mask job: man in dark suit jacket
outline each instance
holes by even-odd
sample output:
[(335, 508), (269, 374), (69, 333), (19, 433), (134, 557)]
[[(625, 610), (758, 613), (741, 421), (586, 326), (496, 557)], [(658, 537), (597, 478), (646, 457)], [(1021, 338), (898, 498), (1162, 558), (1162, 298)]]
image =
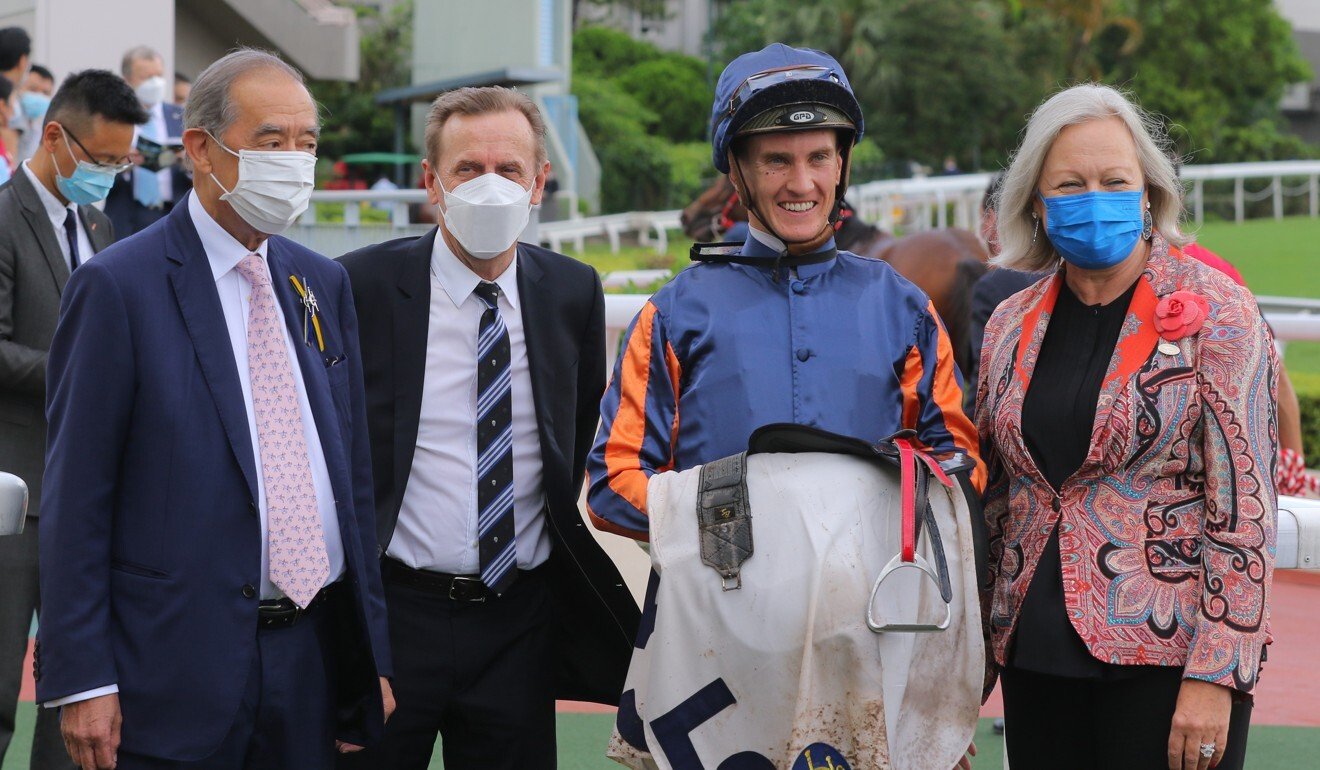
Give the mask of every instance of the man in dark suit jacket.
[[(45, 396), (47, 354), (58, 318), (61, 296), (72, 271), (113, 242), (112, 225), (95, 207), (75, 203), (65, 196), (80, 160), (108, 165), (100, 174), (108, 177), (129, 152), (135, 124), (147, 119), (131, 90), (109, 71), (90, 71), (71, 75), (52, 100), (35, 155), (19, 167), (10, 182), (0, 189), (0, 470), (17, 474), (26, 482), (31, 493), (27, 524), (22, 535), (0, 538), (0, 697), (0, 759), (6, 753), (14, 732), (16, 709), (33, 613), (38, 606), (38, 530), (46, 440)], [(37, 769), (70, 767), (55, 712), (39, 711), (30, 764)]]
[(361, 324), (379, 530), (399, 707), (379, 747), (342, 762), (340, 766), (424, 770), (440, 732), (446, 766), (532, 770), (555, 767), (554, 698), (617, 703), (637, 629), (639, 610), (616, 570), (584, 525), (577, 504), (605, 377), (604, 303), (596, 271), (562, 255), (515, 242), (542, 193), (547, 164), (542, 117), (528, 97), (500, 87), (449, 92), (436, 100), (428, 119), (425, 180), (433, 205), (445, 200), (441, 224), (428, 235), (372, 246), (345, 256)]
[[(134, 151), (135, 165), (118, 175), (114, 186), (106, 200), (105, 212), (114, 223), (117, 237), (125, 238), (142, 230), (168, 213), (176, 202), (182, 200), (193, 184), (181, 162), (164, 162), (158, 170), (143, 166), (144, 159), (141, 153)], [(163, 58), (154, 50), (144, 45), (128, 50), (121, 63), (122, 75), (149, 114), (149, 119), (139, 130), (135, 140), (135, 148), (141, 137), (164, 146), (182, 137), (184, 108), (164, 101), (167, 91)]]
[[(49, 439), (40, 550), (43, 614), (34, 664), (39, 704), (60, 707), (64, 740), (82, 768), (324, 768), (333, 765), (337, 740), (362, 745), (380, 734), (390, 705), (388, 642), (376, 549), (368, 442), (355, 313), (344, 268), (288, 240), (274, 236), (303, 211), (310, 195), (318, 126), (316, 108), (297, 71), (268, 53), (241, 49), (213, 63), (196, 81), (184, 139), (200, 184), (169, 216), (73, 272), (50, 353)], [(233, 154), (254, 147), (282, 151), (288, 161), (258, 169), (264, 188), (282, 191), (275, 201), (245, 194), (248, 169)]]

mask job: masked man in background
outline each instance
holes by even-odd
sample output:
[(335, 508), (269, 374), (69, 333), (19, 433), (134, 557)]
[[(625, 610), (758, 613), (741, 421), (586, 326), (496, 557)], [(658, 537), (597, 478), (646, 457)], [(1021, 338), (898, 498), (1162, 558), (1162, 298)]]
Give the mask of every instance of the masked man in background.
[[(176, 202), (183, 200), (192, 183), (182, 164), (174, 162), (174, 155), (183, 155), (177, 149), (183, 133), (183, 108), (165, 101), (168, 87), (163, 60), (158, 52), (148, 46), (138, 46), (126, 52), (121, 63), (121, 74), (135, 92), (151, 119), (138, 130), (135, 140), (134, 166), (119, 176), (106, 202), (105, 212), (114, 223), (117, 237), (123, 238), (140, 231), (167, 214)], [(164, 154), (155, 154), (154, 146), (168, 148)]]
[(446, 766), (534, 770), (556, 767), (554, 698), (617, 703), (637, 627), (639, 611), (615, 568), (584, 526), (577, 504), (605, 375), (604, 305), (600, 280), (591, 266), (517, 240), (542, 197), (548, 169), (544, 119), (531, 99), (510, 89), (462, 88), (437, 98), (428, 117), (423, 168), (430, 201), (443, 213), (438, 227), (426, 235), (369, 247), (345, 256), (361, 323), (379, 532), (400, 707), (380, 748), (346, 760), (353, 767), (424, 770), (440, 732)]

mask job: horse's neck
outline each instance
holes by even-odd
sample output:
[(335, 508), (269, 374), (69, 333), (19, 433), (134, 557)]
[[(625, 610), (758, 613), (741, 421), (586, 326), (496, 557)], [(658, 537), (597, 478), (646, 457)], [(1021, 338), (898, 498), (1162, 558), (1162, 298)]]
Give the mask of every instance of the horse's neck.
[(893, 235), (882, 228), (865, 223), (854, 216), (845, 221), (838, 234), (837, 242), (840, 248), (867, 257), (884, 259), (883, 252), (894, 239)]

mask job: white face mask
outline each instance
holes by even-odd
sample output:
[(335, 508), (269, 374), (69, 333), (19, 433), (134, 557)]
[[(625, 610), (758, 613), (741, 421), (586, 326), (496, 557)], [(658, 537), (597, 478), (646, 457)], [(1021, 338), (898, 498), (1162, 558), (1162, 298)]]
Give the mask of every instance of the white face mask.
[(525, 228), (529, 219), (532, 188), (526, 188), (498, 174), (490, 173), (462, 183), (452, 191), (446, 191), (437, 178), (444, 200), (442, 211), (448, 230), (472, 257), (484, 260), (492, 259), (508, 251)]
[(162, 76), (154, 76), (140, 83), (134, 91), (142, 104), (149, 108), (153, 107), (162, 102), (164, 98), (166, 89), (166, 82)]
[(221, 148), (239, 158), (238, 180), (233, 189), (228, 191), (211, 173), (211, 178), (225, 192), (219, 199), (227, 202), (252, 228), (269, 235), (277, 235), (294, 223), (307, 210), (314, 185), (316, 156), (303, 151), (256, 151), (243, 149), (236, 153), (215, 138)]

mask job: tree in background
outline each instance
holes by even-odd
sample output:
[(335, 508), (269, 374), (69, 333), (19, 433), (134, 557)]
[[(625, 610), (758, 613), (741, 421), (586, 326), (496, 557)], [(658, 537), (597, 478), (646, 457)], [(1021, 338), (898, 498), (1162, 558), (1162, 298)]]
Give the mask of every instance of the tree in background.
[(705, 80), (705, 66), (700, 60), (679, 54), (665, 53), (648, 43), (637, 41), (620, 31), (604, 27), (584, 27), (574, 35), (572, 91), (578, 98), (579, 118), (602, 165), (602, 209), (607, 212), (671, 208), (686, 205), (702, 188), (709, 171), (709, 149), (704, 140), (709, 107), (713, 97)]
[(716, 33), (723, 61), (773, 41), (822, 49), (837, 57), (848, 72), (867, 116), (868, 131), (890, 159), (912, 160), (931, 167), (950, 154), (965, 168), (996, 168), (1016, 145), (1027, 115), (1046, 95), (1075, 82), (1095, 80), (1131, 89), (1144, 106), (1166, 118), (1179, 150), (1199, 162), (1305, 157), (1316, 151), (1282, 130), (1279, 98), (1287, 85), (1310, 77), (1289, 30), (1270, 0), (838, 0), (828, 3), (802, 3), (795, 0), (724, 1)]
[(324, 129), (319, 142), (321, 157), (333, 159), (350, 153), (392, 150), (394, 145), (394, 111), (376, 104), (375, 97), (380, 91), (409, 84), (411, 74), (413, 1), (403, 0), (387, 10), (368, 4), (352, 4), (361, 26), (360, 45), (360, 76), (357, 82), (314, 80), (308, 82), (309, 89), (321, 108)]
[(1106, 79), (1131, 88), (1146, 108), (1170, 118), (1170, 131), (1179, 151), (1196, 163), (1284, 159), (1311, 156), (1316, 150), (1283, 130), (1279, 102), (1287, 84), (1309, 80), (1312, 75), (1293, 38), (1289, 24), (1278, 13), (1271, 0), (1125, 0), (1144, 32), (1142, 42), (1133, 55), (1118, 64)]
[(841, 0), (829, 3), (801, 3), (794, 0), (750, 0), (729, 5), (717, 28), (724, 60), (774, 41), (824, 50), (837, 58), (847, 72), (867, 117), (867, 131), (887, 157), (935, 165), (947, 155), (954, 155), (965, 168), (995, 165), (1007, 158), (1027, 110), (1041, 92), (1014, 64), (1015, 49), (1003, 22), (1004, 6), (994, 0)]

